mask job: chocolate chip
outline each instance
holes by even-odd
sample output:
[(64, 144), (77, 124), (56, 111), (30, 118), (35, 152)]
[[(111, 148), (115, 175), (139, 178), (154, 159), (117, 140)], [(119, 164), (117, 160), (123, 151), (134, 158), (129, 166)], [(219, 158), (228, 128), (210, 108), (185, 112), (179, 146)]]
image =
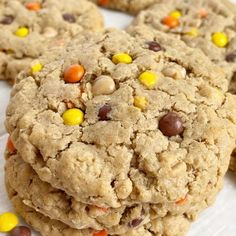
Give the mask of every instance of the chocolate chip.
[(18, 226), (16, 227), (12, 230), (10, 231), (9, 236), (31, 236), (31, 231), (28, 227), (24, 226)]
[(152, 42), (148, 42), (149, 48), (149, 50), (151, 50), (155, 52), (158, 52), (162, 50), (162, 48), (160, 44), (154, 41), (150, 41)]
[(182, 133), (184, 131), (183, 122), (179, 116), (175, 113), (173, 112), (169, 112), (169, 113), (162, 117), (159, 122), (159, 128), (164, 135), (169, 137), (178, 135)]
[(230, 53), (226, 55), (226, 61), (229, 62), (236, 62), (236, 51), (231, 53)]
[(136, 218), (138, 219), (134, 219), (128, 223), (128, 225), (130, 228), (134, 228), (138, 226), (142, 223), (143, 219), (141, 218)]
[(105, 105), (99, 109), (99, 113), (98, 114), (99, 120), (104, 121), (110, 120), (109, 116), (108, 118), (108, 113), (111, 112), (112, 109), (110, 105), (107, 104)]
[(64, 13), (66, 14), (63, 14), (63, 19), (68, 22), (71, 23), (75, 23), (76, 21), (76, 19), (74, 15), (68, 13)]
[(8, 25), (9, 25), (13, 22), (14, 18), (13, 16), (6, 16), (1, 20), (1, 24)]

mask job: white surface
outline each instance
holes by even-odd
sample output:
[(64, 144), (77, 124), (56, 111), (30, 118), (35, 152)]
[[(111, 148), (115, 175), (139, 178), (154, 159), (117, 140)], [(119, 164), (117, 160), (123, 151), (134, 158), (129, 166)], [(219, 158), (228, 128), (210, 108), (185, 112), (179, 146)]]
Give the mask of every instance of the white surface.
[[(210, 208), (204, 211), (196, 222), (192, 224), (192, 226), (189, 232), (188, 236), (236, 236), (236, 176), (231, 173), (226, 176), (224, 188), (219, 195), (215, 204)], [(11, 204), (7, 198), (4, 186), (4, 160), (3, 156), (5, 145), (7, 139), (7, 135), (5, 134), (3, 122), (4, 122), (5, 109), (9, 98), (10, 88), (4, 81), (0, 81), (0, 213), (12, 210)], [(131, 17), (121, 13), (103, 10), (107, 26), (112, 27), (123, 28), (128, 25), (132, 18)], [(0, 236), (6, 235), (0, 233)], [(35, 236), (36, 234), (32, 234)]]

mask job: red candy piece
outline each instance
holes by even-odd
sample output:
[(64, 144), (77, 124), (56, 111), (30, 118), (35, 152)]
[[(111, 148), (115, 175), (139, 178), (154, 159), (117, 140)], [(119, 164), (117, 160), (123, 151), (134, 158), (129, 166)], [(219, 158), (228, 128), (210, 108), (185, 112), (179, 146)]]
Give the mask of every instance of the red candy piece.
[(11, 138), (9, 135), (6, 147), (8, 151), (10, 154), (14, 154), (16, 152), (16, 148), (15, 148)]
[(106, 230), (104, 230), (97, 232), (93, 233), (93, 236), (108, 236), (108, 234)]
[(109, 4), (109, 0), (99, 0), (99, 5), (103, 6), (107, 6)]

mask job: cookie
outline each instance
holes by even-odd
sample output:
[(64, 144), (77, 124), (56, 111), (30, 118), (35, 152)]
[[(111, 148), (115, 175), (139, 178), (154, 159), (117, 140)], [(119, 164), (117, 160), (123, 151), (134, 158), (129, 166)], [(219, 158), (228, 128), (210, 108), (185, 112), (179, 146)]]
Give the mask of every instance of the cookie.
[(40, 180), (29, 164), (23, 162), (20, 156), (16, 154), (7, 156), (7, 162), (5, 167), (6, 173), (6, 181), (18, 194), (23, 200), (24, 204), (49, 217), (63, 222), (73, 228), (78, 229), (83, 229), (90, 228), (97, 230), (109, 229), (109, 233), (116, 232), (126, 232), (130, 230), (134, 224), (131, 223), (136, 221), (135, 228), (141, 226), (150, 221), (149, 210), (148, 206), (135, 205), (126, 207), (122, 207), (119, 209), (100, 208), (96, 206), (88, 205), (78, 202), (64, 193), (64, 192), (54, 188), (47, 183)]
[[(67, 235), (78, 236), (94, 236), (98, 235), (99, 231), (94, 231), (90, 229), (84, 230), (77, 230), (69, 227), (58, 221), (50, 219), (35, 211), (31, 208), (23, 204), (22, 200), (16, 195), (11, 198), (11, 200), (16, 210), (26, 221), (26, 222), (34, 227), (34, 229), (40, 232), (42, 236), (46, 236), (50, 235), (55, 236), (63, 236)], [(159, 221), (153, 222), (152, 226), (149, 225), (150, 228), (143, 227), (136, 230), (129, 231), (127, 234), (121, 234), (118, 236), (140, 236), (138, 235), (147, 236), (157, 235), (176, 236), (184, 236), (186, 233), (186, 228), (188, 227), (188, 223), (183, 216), (179, 216), (175, 217), (171, 216), (167, 216), (163, 222)], [(100, 235), (107, 235), (106, 231), (100, 231)], [(12, 193), (16, 194), (15, 192)]]
[(227, 92), (227, 82), (221, 69), (210, 61), (201, 51), (187, 47), (184, 43), (162, 33), (158, 34), (153, 42), (133, 37), (122, 31), (111, 30), (100, 33), (82, 33), (57, 56), (51, 55), (55, 60), (48, 58), (49, 62), (44, 64), (41, 72), (33, 76), (25, 74), (20, 75), (13, 89), (7, 112), (6, 127), (18, 152), (25, 161), (30, 164), (42, 180), (49, 183), (54, 187), (62, 190), (79, 202), (96, 206), (117, 208), (134, 203), (145, 204), (177, 204), (186, 198), (189, 205), (207, 201), (215, 195), (228, 167), (230, 155), (234, 147), (235, 125), (235, 97)]
[(226, 5), (230, 10), (231, 8), (231, 12), (232, 10), (235, 14), (236, 12), (236, 4), (231, 0), (222, 0), (222, 3)]
[[(155, 206), (141, 205), (137, 204), (119, 209), (101, 209), (95, 206), (91, 206), (80, 203), (76, 201), (72, 198), (66, 195), (63, 191), (53, 188), (48, 184), (40, 180), (36, 173), (32, 169), (29, 164), (23, 162), (19, 155), (8, 155), (5, 169), (6, 171), (6, 179), (7, 185), (14, 189), (22, 200), (23, 203), (29, 207), (46, 216), (60, 221), (76, 229), (85, 229), (90, 228), (96, 231), (106, 230), (111, 235), (122, 235), (135, 229), (139, 233), (139, 228), (146, 227), (146, 225), (153, 221), (165, 222), (168, 218), (168, 214), (164, 215), (163, 213), (163, 209), (159, 208), (159, 214), (153, 214), (154, 210), (150, 211), (151, 208), (155, 209)], [(190, 220), (182, 214), (173, 214), (173, 218), (182, 220), (177, 221), (179, 225), (179, 235), (184, 235), (188, 227)], [(162, 217), (160, 217), (160, 213), (162, 210)]]
[(228, 78), (229, 82), (232, 81), (229, 90), (234, 93), (236, 92), (235, 80), (236, 64), (236, 24), (235, 11), (236, 7), (231, 7), (233, 4), (227, 1), (220, 1), (212, 0), (206, 1), (202, 0), (198, 1), (192, 0), (185, 1), (179, 0), (167, 0), (153, 6), (147, 10), (140, 13), (133, 22), (129, 30), (134, 31), (133, 27), (137, 26), (141, 27), (145, 25), (153, 29), (165, 32), (171, 34), (187, 43), (189, 47), (200, 48), (215, 63), (216, 63), (224, 68)]
[(16, 75), (22, 70), (31, 66), (32, 73), (37, 73), (41, 68), (36, 59), (47, 51), (53, 46), (62, 44), (73, 37), (78, 33), (84, 30), (101, 30), (103, 27), (103, 18), (97, 7), (91, 3), (84, 0), (79, 1), (75, 0), (61, 1), (47, 0), (43, 1), (11, 0), (12, 1), (2, 0), (0, 3), (0, 32), (1, 36), (0, 41), (0, 79), (10, 80), (14, 80)]
[(159, 2), (161, 0), (89, 0), (103, 7), (111, 8), (112, 9), (119, 10), (133, 14), (137, 14), (140, 11), (150, 6), (155, 3)]

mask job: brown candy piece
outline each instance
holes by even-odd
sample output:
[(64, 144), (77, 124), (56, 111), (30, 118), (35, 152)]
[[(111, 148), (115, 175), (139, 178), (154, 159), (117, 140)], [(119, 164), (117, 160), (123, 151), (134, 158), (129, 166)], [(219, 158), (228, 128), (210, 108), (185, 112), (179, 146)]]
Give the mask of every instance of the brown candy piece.
[(141, 224), (143, 220), (142, 218), (136, 218), (138, 219), (134, 219), (128, 223), (128, 226), (131, 228), (135, 228)]
[(8, 25), (9, 25), (13, 22), (14, 18), (15, 17), (8, 15), (10, 16), (6, 16), (1, 20), (1, 24)]
[(66, 14), (63, 14), (63, 19), (68, 22), (71, 23), (75, 23), (76, 21), (76, 19), (74, 15), (68, 13), (64, 13)]
[(110, 113), (112, 109), (110, 105), (109, 104), (105, 104), (104, 106), (99, 109), (99, 111), (98, 116), (100, 121), (106, 121), (111, 119), (108, 117), (109, 111)]
[(226, 55), (226, 61), (229, 62), (236, 62), (236, 51), (231, 53), (230, 53)]
[(10, 231), (9, 236), (31, 236), (31, 231), (28, 227), (24, 226), (18, 226), (16, 227)]
[(183, 123), (182, 119), (177, 114), (173, 112), (170, 112), (168, 113), (160, 119), (159, 124), (159, 128), (163, 134), (164, 135), (169, 137), (174, 136), (181, 134), (184, 130)]
[(160, 44), (154, 41), (150, 41), (152, 42), (148, 42), (149, 50), (151, 50), (155, 52), (158, 52), (162, 50), (162, 48)]

